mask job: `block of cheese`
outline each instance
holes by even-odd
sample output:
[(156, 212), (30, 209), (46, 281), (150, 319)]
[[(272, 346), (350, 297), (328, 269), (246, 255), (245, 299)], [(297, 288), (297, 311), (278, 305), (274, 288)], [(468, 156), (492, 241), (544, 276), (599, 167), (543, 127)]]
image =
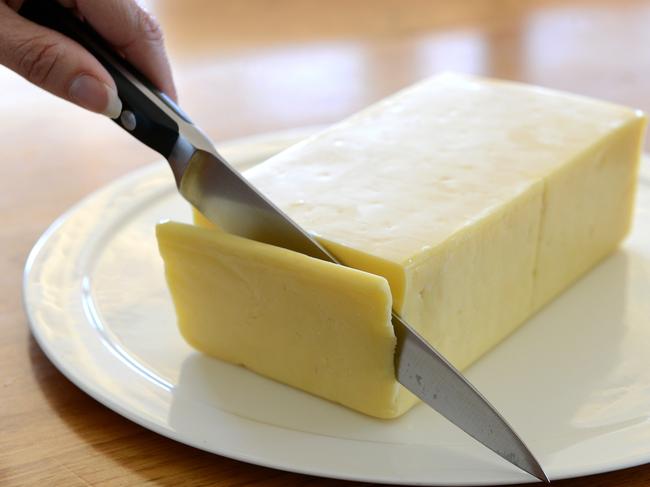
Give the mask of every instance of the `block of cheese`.
[[(530, 86), (450, 74), (444, 74), (415, 85), (294, 146), (246, 172), (247, 178), (319, 240), (345, 264), (386, 279), (391, 289), (394, 308), (457, 367), (464, 369), (511, 333), (531, 315), (614, 249), (629, 229), (645, 118), (637, 110)], [(386, 403), (381, 410), (396, 416), (409, 409), (417, 400), (395, 382), (395, 394), (385, 396)], [(213, 336), (209, 327), (237, 328), (245, 323), (222, 319), (216, 311), (211, 324), (205, 323), (198, 348), (206, 350)], [(298, 367), (312, 367), (322, 348), (299, 353), (287, 346), (283, 353)], [(277, 359), (270, 353), (257, 361), (256, 370), (288, 383), (288, 378), (271, 372)], [(179, 297), (170, 278), (182, 329), (190, 301)], [(253, 271), (242, 266), (222, 275), (224, 286), (239, 276)], [(231, 342), (232, 355), (212, 354), (237, 363), (238, 342)], [(358, 384), (356, 370), (338, 378), (347, 384)], [(260, 300), (268, 290), (263, 282), (250, 292)], [(346, 396), (328, 397), (315, 386), (310, 391), (349, 405)], [(302, 299), (319, 288), (302, 287)], [(362, 346), (357, 353), (368, 353)], [(293, 305), (302, 306), (300, 298)]]

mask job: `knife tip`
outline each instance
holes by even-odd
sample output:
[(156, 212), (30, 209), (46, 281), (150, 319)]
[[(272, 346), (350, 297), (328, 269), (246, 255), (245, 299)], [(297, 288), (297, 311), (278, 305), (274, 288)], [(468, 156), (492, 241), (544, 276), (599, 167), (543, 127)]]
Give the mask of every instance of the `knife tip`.
[(542, 482), (548, 484), (550, 484), (550, 480), (541, 467), (541, 466), (538, 465), (534, 472), (530, 472), (532, 475)]
[(512, 462), (517, 466), (542, 482), (549, 484), (550, 480), (539, 463), (532, 454), (528, 454), (526, 460), (525, 465), (522, 465), (521, 462)]

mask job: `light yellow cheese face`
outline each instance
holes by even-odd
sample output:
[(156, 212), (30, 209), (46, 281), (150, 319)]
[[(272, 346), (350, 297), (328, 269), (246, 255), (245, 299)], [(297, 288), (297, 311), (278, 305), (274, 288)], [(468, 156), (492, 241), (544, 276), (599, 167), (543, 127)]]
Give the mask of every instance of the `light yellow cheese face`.
[(317, 260), (301, 254), (227, 234), (223, 232), (169, 221), (157, 226), (157, 236), (168, 282), (176, 306), (180, 330), (187, 342), (204, 353), (244, 366), (259, 373), (373, 416), (388, 418), (401, 414), (410, 404), (398, 404), (399, 389), (394, 378), (393, 354), (395, 337), (391, 322), (391, 295), (386, 279), (365, 272)]
[(645, 119), (637, 110), (525, 85), (450, 74), (444, 74), (414, 85), (249, 170), (246, 175), (254, 185), (324, 243), (344, 263), (388, 278), (397, 310), (459, 368), (465, 368), (510, 333), (531, 314), (611, 251), (626, 233), (632, 211), (635, 180)]
[[(524, 85), (453, 75), (441, 75), (408, 88), (245, 172), (248, 179), (307, 230), (311, 231), (345, 264), (385, 278), (391, 287), (394, 308), (457, 367), (464, 369), (522, 324), (527, 318), (616, 247), (629, 228), (640, 149), (645, 120), (639, 112), (623, 107)], [(397, 399), (391, 399), (385, 409), (402, 412), (415, 402), (413, 396), (395, 382)], [(234, 326), (218, 319), (212, 327)], [(184, 300), (175, 299), (179, 311), (187, 305)], [(368, 353), (362, 346), (357, 353)]]

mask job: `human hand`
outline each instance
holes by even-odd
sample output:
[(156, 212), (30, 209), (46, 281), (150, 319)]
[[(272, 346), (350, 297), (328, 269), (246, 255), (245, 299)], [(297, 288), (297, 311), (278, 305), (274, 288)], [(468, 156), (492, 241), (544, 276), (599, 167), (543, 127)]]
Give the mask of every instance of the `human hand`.
[[(0, 0), (0, 62), (36, 85), (58, 96), (89, 110), (115, 118), (120, 115), (121, 105), (113, 79), (98, 61), (78, 43), (59, 33), (36, 24), (20, 16), (17, 12), (24, 0)], [(164, 49), (162, 32), (157, 22), (133, 0), (58, 0), (64, 7), (73, 8), (101, 36), (149, 79), (158, 88), (172, 98), (177, 99), (169, 64)]]

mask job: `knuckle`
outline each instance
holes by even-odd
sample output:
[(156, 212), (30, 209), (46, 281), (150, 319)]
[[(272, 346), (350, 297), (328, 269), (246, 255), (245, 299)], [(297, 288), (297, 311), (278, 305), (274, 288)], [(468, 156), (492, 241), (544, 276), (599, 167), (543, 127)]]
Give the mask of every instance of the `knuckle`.
[(154, 43), (162, 43), (163, 39), (163, 32), (157, 20), (148, 12), (142, 8), (138, 8), (138, 29), (145, 40)]
[(32, 38), (17, 47), (16, 53), (19, 72), (28, 80), (33, 83), (39, 85), (47, 81), (52, 71), (64, 54), (64, 50), (62, 46), (54, 42), (49, 42), (39, 38)]

